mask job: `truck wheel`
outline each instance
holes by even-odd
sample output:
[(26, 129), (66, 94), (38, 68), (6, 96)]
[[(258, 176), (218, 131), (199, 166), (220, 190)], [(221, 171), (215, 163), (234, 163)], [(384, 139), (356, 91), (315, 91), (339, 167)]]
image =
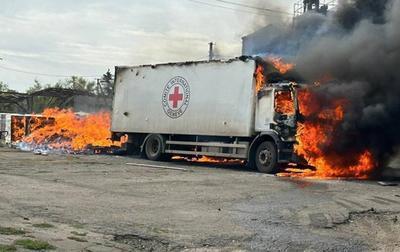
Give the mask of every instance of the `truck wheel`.
[(158, 161), (162, 159), (163, 153), (164, 140), (162, 136), (157, 134), (151, 134), (146, 141), (144, 151), (145, 149), (145, 154), (146, 156), (149, 160)]
[(274, 144), (275, 143), (273, 143), (269, 141), (264, 141), (266, 142), (261, 143), (258, 147), (255, 154), (255, 163), (258, 171), (262, 172), (263, 173), (272, 173), (276, 171), (277, 161), (277, 150)]

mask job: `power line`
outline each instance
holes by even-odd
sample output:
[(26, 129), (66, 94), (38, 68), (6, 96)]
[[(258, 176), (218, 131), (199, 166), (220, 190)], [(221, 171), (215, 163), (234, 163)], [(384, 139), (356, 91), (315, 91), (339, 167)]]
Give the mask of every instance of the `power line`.
[(0, 68), (6, 70), (21, 73), (33, 75), (44, 76), (50, 77), (67, 78), (74, 76), (89, 78), (96, 78), (99, 76), (94, 76), (76, 75), (59, 75), (55, 74), (41, 73), (34, 72), (17, 69), (7, 67), (3, 66), (0, 66)]
[(224, 3), (232, 5), (240, 6), (253, 9), (264, 11), (276, 13), (279, 13), (289, 15), (294, 15), (291, 13), (287, 12), (273, 9), (258, 7), (250, 5), (239, 3), (223, 0), (215, 0), (215, 1)]
[[(263, 16), (269, 16), (271, 15), (260, 13), (254, 12), (241, 9), (233, 8), (226, 6), (219, 5), (205, 2), (196, 0), (187, 0), (195, 3), (209, 6), (214, 7), (225, 9), (236, 11), (248, 13)], [(276, 13), (271, 13), (274, 14)]]

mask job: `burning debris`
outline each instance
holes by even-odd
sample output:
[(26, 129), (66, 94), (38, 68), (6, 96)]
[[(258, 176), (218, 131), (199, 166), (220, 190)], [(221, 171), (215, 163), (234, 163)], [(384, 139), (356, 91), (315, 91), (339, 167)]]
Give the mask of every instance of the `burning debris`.
[(29, 135), (23, 137), (18, 144), (18, 147), (24, 150), (40, 152), (42, 151), (46, 152), (50, 151), (71, 153), (106, 152), (111, 149), (120, 147), (121, 142), (112, 142), (110, 138), (111, 134), (110, 129), (110, 112), (100, 112), (92, 114), (88, 114), (80, 115), (74, 112), (70, 109), (56, 109), (46, 109), (39, 118), (33, 117), (30, 123), (31, 127), (31, 131)]

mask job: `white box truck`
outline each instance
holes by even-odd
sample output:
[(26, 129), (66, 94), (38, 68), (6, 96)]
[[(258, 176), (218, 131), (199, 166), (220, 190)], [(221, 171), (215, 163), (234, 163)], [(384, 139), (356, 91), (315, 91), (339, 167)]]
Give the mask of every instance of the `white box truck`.
[[(208, 156), (247, 160), (248, 164), (262, 172), (271, 173), (275, 171), (278, 163), (288, 163), (292, 160), (298, 113), (297, 94), (296, 89), (291, 83), (278, 83), (267, 85), (256, 91), (256, 71), (260, 61), (250, 57), (241, 57), (226, 61), (210, 61), (175, 63), (129, 67), (116, 67), (111, 131), (115, 141), (123, 135), (128, 135), (127, 149), (131, 152), (140, 152), (151, 160), (160, 160), (173, 155), (185, 156)], [(286, 114), (277, 111), (277, 94), (288, 94), (294, 113)]]

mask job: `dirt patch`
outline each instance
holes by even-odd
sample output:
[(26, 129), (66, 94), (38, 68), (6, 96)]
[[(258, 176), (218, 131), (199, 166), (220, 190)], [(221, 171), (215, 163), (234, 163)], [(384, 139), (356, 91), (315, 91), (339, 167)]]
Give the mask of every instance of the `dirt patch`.
[(89, 241), (81, 237), (75, 236), (70, 236), (66, 238), (69, 238), (67, 239), (73, 240), (79, 242), (87, 242)]
[(339, 225), (334, 228), (338, 231), (342, 232), (345, 236), (357, 234), (373, 248), (378, 250), (387, 251), (398, 251), (400, 248), (400, 212), (379, 212), (373, 209), (367, 211), (350, 213), (348, 220), (344, 224), (346, 225)]
[(34, 224), (32, 225), (33, 227), (46, 229), (50, 228), (54, 228), (55, 226), (51, 224), (47, 223), (37, 223), (39, 224)]
[(114, 237), (114, 241), (128, 245), (136, 251), (180, 251), (185, 247), (175, 244), (173, 244), (167, 241), (165, 241), (155, 237), (146, 237), (134, 234), (125, 234), (123, 235), (115, 235)]

